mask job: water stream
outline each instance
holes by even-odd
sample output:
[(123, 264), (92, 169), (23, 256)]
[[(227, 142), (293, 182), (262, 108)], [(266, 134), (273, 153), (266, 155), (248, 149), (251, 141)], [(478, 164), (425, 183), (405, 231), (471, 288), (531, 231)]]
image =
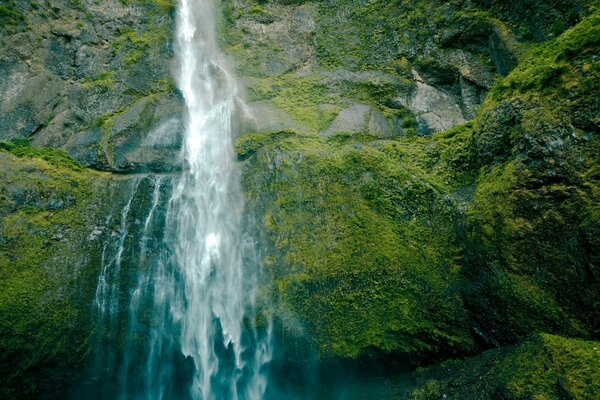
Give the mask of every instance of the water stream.
[(237, 90), (235, 80), (217, 46), (213, 0), (181, 0), (179, 4), (176, 33), (179, 65), (177, 80), (186, 104), (184, 159), (188, 167), (175, 190), (172, 201), (177, 215), (177, 244), (175, 248), (175, 259), (184, 281), (184, 303), (181, 307), (181, 348), (184, 355), (193, 358), (196, 369), (192, 390), (193, 397), (205, 400), (216, 399), (260, 399), (267, 385), (260, 368), (270, 359), (268, 340), (258, 340), (254, 332), (246, 327), (248, 312), (252, 308), (255, 285), (254, 266), (242, 264), (241, 218), (243, 206), (233, 148), (232, 121)]
[(213, 0), (179, 0), (177, 12), (176, 48), (178, 66), (176, 81), (185, 101), (184, 140), (181, 155), (184, 168), (180, 176), (165, 178), (159, 176), (132, 179), (129, 197), (117, 218), (119, 229), (103, 248), (103, 265), (96, 292), (95, 304), (100, 335), (95, 375), (95, 398), (144, 399), (244, 400), (263, 399), (267, 385), (266, 368), (271, 358), (270, 321), (262, 317), (260, 330), (256, 329), (254, 304), (259, 276), (258, 264), (252, 256), (252, 242), (242, 237), (241, 224), (243, 205), (234, 151), (232, 122), (237, 92), (236, 82), (217, 46)]

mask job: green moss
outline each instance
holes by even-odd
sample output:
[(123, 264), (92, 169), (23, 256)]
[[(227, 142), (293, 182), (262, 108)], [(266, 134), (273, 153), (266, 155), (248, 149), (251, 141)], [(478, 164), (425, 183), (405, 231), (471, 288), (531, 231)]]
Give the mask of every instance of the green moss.
[[(388, 18), (386, 13), (398, 8), (396, 4), (387, 5), (383, 2), (352, 3), (352, 2), (331, 0), (319, 3), (318, 18), (319, 27), (316, 37), (316, 50), (320, 65), (327, 69), (334, 69), (340, 67), (351, 69), (386, 69), (395, 58), (397, 49), (399, 45), (399, 39), (392, 19)], [(335, 12), (341, 9), (346, 12), (340, 13)]]
[[(284, 136), (271, 144), (272, 137), (258, 139), (261, 148), (251, 157), (244, 175), (244, 186), (249, 205), (259, 210), (270, 246), (266, 255), (275, 281), (275, 297), (278, 301), (279, 315), (295, 315), (303, 321), (321, 357), (359, 357), (374, 348), (386, 352), (424, 356), (456, 351), (469, 351), (473, 345), (468, 330), (463, 324), (465, 318), (456, 286), (458, 250), (451, 212), (444, 200), (438, 185), (418, 176), (395, 158), (397, 153), (389, 155), (373, 147), (303, 136)], [(283, 320), (283, 335), (294, 335), (293, 322)]]
[(418, 371), (415, 376), (418, 387), (409, 396), (413, 400), (438, 398), (459, 399), (467, 398), (474, 399), (504, 398), (527, 399), (594, 399), (600, 396), (600, 344), (596, 342), (562, 338), (558, 336), (543, 334), (532, 337), (518, 345), (486, 352), (474, 358), (463, 361), (449, 361), (435, 367)]
[(237, 155), (240, 160), (244, 160), (253, 155), (258, 150), (264, 146), (271, 144), (282, 138), (297, 135), (297, 133), (293, 131), (277, 131), (275, 132), (266, 132), (255, 134), (246, 134), (236, 140), (235, 146)]
[(98, 157), (104, 157), (109, 166), (114, 165), (114, 145), (111, 139), (112, 133), (116, 118), (124, 113), (126, 109), (122, 109), (108, 115), (100, 117), (99, 122), (100, 126), (102, 130), (102, 136), (100, 141), (98, 144)]
[(528, 54), (516, 70), (512, 72), (510, 76), (498, 82), (490, 93), (488, 103), (511, 96), (518, 96), (528, 101), (538, 101), (540, 97), (562, 99), (572, 97), (589, 96), (590, 81), (598, 80), (600, 75), (600, 68), (597, 63), (588, 61), (600, 44), (600, 15), (596, 12), (584, 20), (573, 29), (567, 31), (550, 44), (542, 44)]
[[(276, 298), (286, 344), (293, 335), (310, 337), (322, 357), (361, 357), (371, 349), (422, 356), (444, 351), (467, 352), (473, 348), (470, 331), (489, 344), (514, 343), (532, 332), (548, 331), (565, 335), (596, 336), (598, 331), (598, 281), (588, 277), (597, 275), (599, 238), (597, 222), (599, 198), (598, 138), (598, 81), (595, 58), (597, 13), (557, 38), (533, 50), (524, 63), (497, 83), (475, 121), (426, 138), (408, 137), (382, 141), (342, 134), (326, 139), (303, 135), (252, 135), (238, 142), (239, 157), (248, 160), (243, 181), (250, 207), (256, 210), (268, 250), (264, 261), (274, 276)], [(402, 82), (332, 84), (317, 74), (306, 78), (290, 77), (259, 79), (250, 84), (256, 100), (269, 100), (292, 113), (321, 104), (340, 104), (342, 98), (351, 98), (374, 105), (389, 116), (396, 116), (410, 127), (410, 116), (390, 106)], [(470, 21), (487, 30), (492, 22), (487, 15), (454, 15), (462, 21)], [(561, 65), (553, 76), (538, 81), (535, 71), (555, 62)], [(440, 292), (450, 299), (443, 307)], [(503, 25), (493, 25), (501, 36)], [(329, 90), (340, 97), (326, 97)]]
[(107, 91), (113, 89), (115, 85), (115, 75), (113, 71), (104, 71), (96, 77), (83, 79), (83, 83), (86, 87), (91, 88), (96, 87), (100, 87)]
[(17, 26), (23, 23), (25, 19), (23, 13), (15, 4), (14, 0), (2, 0), (0, 3), (0, 24), (3, 30), (8, 28)]
[(336, 95), (332, 94), (327, 84), (318, 76), (305, 76), (283, 75), (283, 76), (272, 79), (273, 91), (269, 93), (264, 93), (265, 98), (271, 96), (272, 103), (277, 107), (287, 112), (297, 121), (303, 125), (316, 132), (324, 129), (328, 127), (339, 112), (339, 107), (336, 106), (338, 99)]
[(164, 11), (171, 12), (175, 11), (176, 1), (172, 0), (121, 0), (123, 4), (133, 4), (142, 5), (150, 7), (159, 7)]
[(489, 9), (490, 13), (505, 21), (515, 32), (520, 40), (544, 41), (556, 36), (565, 30), (577, 24), (586, 14), (587, 8), (595, 3), (594, 1), (584, 0), (558, 1), (554, 0), (546, 1), (538, 1), (518, 0), (509, 4), (501, 0), (478, 0), (474, 3), (484, 6)]
[(84, 285), (79, 280), (76, 264), (82, 262), (82, 255), (90, 256), (85, 241), (89, 227), (88, 221), (97, 211), (93, 205), (94, 196), (101, 195), (93, 186), (98, 174), (74, 166), (74, 162), (62, 154), (28, 147), (21, 143), (16, 147), (18, 156), (0, 150), (0, 283), (0, 343), (1, 397), (16, 398), (36, 397), (42, 377), (34, 372), (46, 367), (48, 377), (56, 374), (58, 380), (63, 366), (81, 359), (85, 355), (83, 347), (79, 352), (73, 345), (84, 341), (89, 316), (80, 313), (83, 308), (77, 293), (71, 290), (74, 282), (79, 282), (78, 290), (84, 292)]
[(30, 147), (28, 139), (14, 139), (11, 141), (6, 141), (0, 142), (0, 150), (8, 151), (18, 157), (31, 158), (40, 158), (55, 166), (67, 168), (77, 171), (82, 170), (82, 165), (67, 154), (64, 150), (47, 147)]
[[(148, 58), (158, 59), (164, 57), (164, 53), (168, 51), (167, 46), (171, 39), (172, 34), (170, 24), (166, 23), (157, 24), (151, 23), (149, 27), (143, 31), (130, 28), (126, 28), (120, 31), (118, 36), (111, 42), (111, 46), (114, 56), (119, 58), (125, 67), (130, 67)], [(164, 11), (161, 4), (151, 2), (160, 8), (155, 12), (151, 6), (147, 12), (150, 17), (155, 16), (164, 15)]]
[[(600, 328), (597, 322), (600, 304), (594, 294), (600, 290), (599, 282), (579, 274), (583, 269), (594, 275), (598, 272), (598, 246), (594, 239), (598, 228), (592, 228), (591, 221), (597, 217), (598, 181), (594, 171), (598, 171), (598, 158), (589, 156), (598, 146), (598, 130), (593, 119), (600, 109), (597, 99), (598, 73), (591, 64), (598, 44), (598, 16), (597, 12), (558, 38), (539, 46), (509, 76), (497, 82), (473, 126), (473, 150), (479, 173), (475, 195), (467, 213), (468, 257), (465, 270), (467, 282), (472, 282), (465, 294), (472, 309), (472, 316), (500, 342), (511, 342), (533, 331), (548, 331), (569, 335), (596, 335)], [(587, 133), (587, 139), (579, 138), (577, 129)]]
[(275, 21), (275, 16), (260, 5), (257, 4), (250, 7), (245, 14), (249, 18), (257, 22), (264, 24), (269, 24)]
[[(403, 59), (409, 58), (417, 66), (427, 68), (432, 61), (439, 66), (441, 54), (431, 51), (431, 45), (435, 44), (443, 48), (447, 45), (463, 47), (472, 52), (486, 57), (482, 58), (482, 64), (492, 64), (491, 55), (486, 42), (488, 36), (500, 34), (499, 40), (511, 51), (515, 50), (503, 24), (477, 5), (460, 1), (433, 2), (411, 1), (406, 0), (357, 2), (345, 0), (330, 0), (319, 3), (318, 28), (315, 39), (318, 59), (321, 66), (326, 69), (344, 68), (354, 70), (380, 70), (395, 72)], [(399, 15), (398, 19), (388, 17), (394, 14)]]

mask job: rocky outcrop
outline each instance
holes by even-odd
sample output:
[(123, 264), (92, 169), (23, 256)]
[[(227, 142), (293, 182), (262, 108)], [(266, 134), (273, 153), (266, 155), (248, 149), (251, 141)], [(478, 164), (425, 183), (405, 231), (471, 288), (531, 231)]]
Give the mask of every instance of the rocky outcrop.
[(238, 141), (239, 152), (248, 157), (252, 148), (260, 148), (248, 159), (244, 174), (244, 187), (249, 210), (255, 210), (260, 227), (264, 261), (274, 280), (275, 314), (287, 345), (307, 338), (322, 357), (358, 357), (371, 350), (392, 352), (416, 359), (469, 352), (475, 348), (458, 288), (459, 270), (455, 260), (459, 250), (453, 219), (453, 205), (447, 194), (415, 168), (401, 162), (408, 149), (396, 143), (355, 143), (337, 135), (327, 139), (287, 132), (268, 135), (255, 135)]
[[(329, 135), (341, 132), (379, 136), (427, 135), (448, 129), (473, 118), (496, 73), (504, 75), (514, 67), (521, 52), (520, 45), (508, 27), (498, 20), (481, 12), (481, 6), (467, 2), (447, 2), (443, 5), (429, 5), (423, 2), (359, 3), (343, 0), (332, 0), (324, 2), (257, 2), (250, 0), (229, 0), (224, 3), (225, 15), (222, 31), (224, 48), (234, 57), (238, 74), (247, 85), (249, 106), (257, 121), (269, 120), (283, 112), (285, 116), (279, 124), (248, 124), (245, 128), (259, 132), (274, 129), (292, 129)], [(301, 90), (307, 81), (320, 86), (327, 96)], [(280, 96), (287, 96), (289, 104), (280, 100)]]
[(95, 383), (85, 368), (99, 356), (112, 357), (111, 352), (120, 347), (128, 324), (126, 316), (130, 297), (139, 274), (157, 259), (164, 231), (165, 218), (164, 199), (169, 198), (172, 181), (170, 176), (137, 175), (117, 175), (85, 169), (63, 151), (30, 147), (24, 142), (0, 142), (0, 330), (0, 398), (23, 399), (34, 397), (67, 398), (71, 386), (75, 383), (91, 385)]
[[(256, 210), (267, 266), (272, 271), (282, 339), (288, 346), (293, 337), (309, 337), (321, 357), (368, 357), (378, 352), (404, 355), (416, 362), (427, 362), (452, 354), (466, 354), (491, 346), (509, 345), (536, 331), (589, 338), (598, 338), (598, 281), (597, 158), (593, 156), (598, 140), (597, 71), (594, 52), (598, 45), (598, 16), (596, 12), (575, 27), (530, 54), (508, 76), (496, 82), (474, 121), (432, 136), (385, 139), (353, 132), (330, 133), (325, 137), (305, 132), (280, 132), (246, 135), (238, 139), (238, 153), (246, 162), (244, 173), (245, 190), (251, 210)], [(345, 129), (364, 123), (372, 109), (351, 104), (347, 119), (341, 111), (331, 125), (345, 123)], [(388, 87), (380, 84), (377, 88), (384, 97)], [(428, 98), (447, 99), (438, 93)]]
[(531, 337), (519, 345), (488, 351), (474, 358), (463, 361), (449, 361), (428, 369), (419, 370), (415, 375), (416, 387), (405, 397), (414, 400), (438, 398), (451, 399), (463, 399), (467, 398), (476, 400), (495, 399), (534, 398), (565, 399), (593, 399), (600, 395), (600, 375), (597, 367), (600, 363), (600, 348), (598, 342), (562, 338), (554, 335), (540, 334)]
[[(594, 294), (599, 291), (598, 268), (598, 224), (597, 157), (592, 155), (595, 151), (600, 130), (597, 123), (600, 107), (595, 94), (598, 90), (598, 68), (592, 66), (599, 39), (598, 25), (599, 17), (596, 13), (528, 57), (504, 80), (495, 87), (473, 129), (473, 148), (476, 165), (481, 166), (476, 192), (468, 213), (469, 230), (465, 271), (469, 284), (466, 294), (473, 308), (473, 314), (486, 337), (502, 342), (510, 342), (532, 331), (544, 330), (566, 334), (597, 337), (599, 330), (597, 322), (600, 303)], [(585, 116), (578, 112), (581, 106), (586, 110)]]
[(415, 116), (420, 127), (420, 132), (440, 132), (466, 122), (459, 104), (458, 105), (452, 97), (437, 89), (420, 81), (416, 81), (416, 90), (406, 98), (399, 98), (398, 101), (410, 110)]
[(171, 43), (174, 5), (169, 2), (133, 1), (82, 1), (75, 3), (57, 0), (37, 2), (11, 0), (6, 4), (20, 17), (0, 29), (0, 140), (27, 138), (35, 145), (63, 148), (85, 165), (104, 170), (121, 171), (165, 171), (180, 168), (174, 161), (179, 148), (181, 100), (172, 83), (170, 64), (173, 52)]
[[(507, 398), (533, 395), (586, 397), (598, 383), (585, 381), (573, 360), (597, 364), (590, 342), (544, 335), (526, 339), (533, 331), (598, 340), (600, 330), (598, 190), (598, 13), (583, 1), (515, 2), (513, 8), (500, 1), (277, 1), (227, 0), (223, 2), (222, 40), (244, 85), (246, 99), (240, 99), (238, 154), (243, 163), (243, 182), (247, 200), (247, 225), (261, 242), (263, 264), (274, 280), (262, 291), (274, 313), (276, 340), (291, 361), (306, 361), (313, 350), (320, 359), (401, 360), (419, 365), (476, 354), (490, 347), (503, 347), (467, 361), (450, 362), (416, 375), (415, 398), (479, 392)], [(168, 198), (154, 176), (106, 173), (178, 170), (181, 100), (169, 76), (174, 7), (169, 1), (11, 1), (0, 4), (0, 140), (0, 172), (0, 397), (60, 396), (50, 390), (74, 380), (94, 347), (93, 300), (104, 262), (121, 242), (129, 244), (114, 296), (127, 305), (136, 271), (149, 265), (138, 244), (155, 194)], [(515, 385), (517, 373), (540, 375), (550, 363), (553, 379), (535, 380), (535, 387)], [(147, 240), (159, 240), (162, 230), (159, 222)], [(548, 42), (527, 54), (531, 39)], [(124, 331), (124, 321), (116, 315), (116, 331)], [(518, 361), (524, 369), (507, 372)], [(479, 380), (481, 368), (492, 372)], [(123, 214), (128, 201), (136, 206)], [(513, 12), (529, 7), (534, 13)]]

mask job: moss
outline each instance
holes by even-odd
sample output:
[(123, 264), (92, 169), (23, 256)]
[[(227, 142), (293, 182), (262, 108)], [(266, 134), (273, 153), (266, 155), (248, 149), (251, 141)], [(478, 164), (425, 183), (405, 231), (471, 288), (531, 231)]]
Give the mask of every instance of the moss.
[[(84, 358), (86, 346), (76, 350), (88, 334), (89, 315), (80, 311), (86, 309), (90, 293), (83, 294), (88, 286), (82, 280), (78, 265), (93, 253), (86, 242), (90, 221), (99, 210), (93, 203), (102, 194), (96, 186), (101, 174), (82, 169), (61, 153), (45, 149), (28, 148), (21, 142), (15, 152), (18, 156), (0, 151), (0, 264), (0, 363), (1, 373), (0, 396), (4, 398), (30, 398), (36, 396), (44, 379), (61, 381), (68, 366), (73, 367)], [(92, 270), (82, 275), (93, 276)], [(24, 148), (26, 153), (19, 154)]]
[(594, 1), (579, 0), (559, 1), (555, 0), (545, 1), (538, 1), (518, 0), (510, 4), (500, 0), (476, 0), (475, 3), (489, 9), (490, 13), (502, 19), (513, 28), (519, 39), (524, 40), (544, 41), (559, 35), (565, 30), (577, 24), (586, 14), (587, 9)]
[(81, 171), (82, 165), (67, 154), (64, 150), (46, 147), (30, 147), (28, 139), (14, 139), (11, 141), (0, 142), (0, 150), (8, 151), (18, 157), (31, 158), (39, 158), (45, 160), (50, 164), (57, 167), (63, 167), (77, 171)]
[[(338, 99), (337, 95), (332, 94), (327, 84), (318, 76), (304, 76), (285, 75), (270, 80), (273, 91), (262, 93), (265, 98), (271, 98), (272, 103), (277, 107), (287, 112), (297, 121), (303, 125), (316, 132), (327, 128), (331, 123), (339, 111), (339, 107), (336, 106)], [(324, 107), (325, 103), (331, 107)]]
[[(264, 260), (273, 273), (284, 338), (307, 335), (323, 357), (362, 357), (372, 349), (428, 357), (437, 352), (467, 352), (472, 350), (471, 331), (489, 346), (516, 342), (532, 332), (548, 331), (565, 335), (598, 336), (598, 283), (598, 197), (599, 193), (597, 76), (595, 66), (597, 12), (556, 39), (536, 47), (512, 73), (497, 82), (475, 121), (426, 138), (407, 137), (384, 141), (341, 134), (325, 139), (303, 135), (258, 135), (240, 139), (238, 150), (247, 163), (243, 181), (250, 206), (256, 209), (264, 242), (271, 247)], [(327, 101), (335, 105), (348, 96), (374, 105), (384, 112), (402, 119), (402, 111), (389, 102), (403, 83), (338, 84), (313, 74), (309, 79), (292, 76), (275, 84), (276, 78), (260, 79), (251, 84), (257, 99), (277, 101), (291, 113)], [(555, 62), (561, 65), (549, 79), (536, 80), (535, 71)], [(321, 90), (340, 93), (339, 98), (323, 99)], [(438, 293), (445, 293), (451, 300), (442, 307)], [(487, 21), (485, 14), (461, 20)]]
[[(352, 69), (384, 69), (395, 59), (395, 51), (399, 44), (399, 38), (392, 20), (384, 16), (386, 11), (390, 11), (395, 6), (390, 4), (390, 10), (382, 2), (370, 2), (362, 4), (356, 4), (344, 1), (328, 1), (319, 4), (318, 21), (319, 26), (316, 37), (316, 50), (320, 65), (327, 69), (334, 69), (340, 67)], [(341, 9), (346, 12), (340, 13), (334, 11)]]
[(542, 97), (549, 101), (549, 97), (560, 99), (575, 97), (588, 97), (590, 88), (589, 84), (600, 76), (600, 69), (597, 63), (586, 62), (597, 50), (600, 43), (600, 15), (596, 12), (584, 20), (573, 29), (569, 30), (553, 41), (551, 45), (542, 44), (528, 54), (516, 70), (512, 72), (510, 76), (498, 82), (490, 93), (488, 104), (495, 102), (502, 98), (518, 96), (527, 101), (537, 101)]
[[(127, 28), (121, 29), (116, 38), (111, 42), (111, 46), (114, 56), (121, 60), (124, 67), (130, 67), (148, 58), (159, 59), (166, 53), (170, 52), (169, 44), (172, 36), (170, 23), (151, 23), (144, 31), (131, 28)], [(141, 3), (147, 7), (146, 13), (149, 18), (155, 17), (164, 16), (164, 4), (169, 5), (170, 1), (156, 3), (154, 1)]]
[[(263, 136), (258, 141), (261, 147), (250, 159), (244, 174), (244, 186), (249, 205), (258, 209), (270, 247), (265, 254), (275, 281), (275, 297), (278, 301), (279, 315), (296, 315), (310, 331), (310, 337), (322, 357), (359, 357), (374, 348), (386, 352), (421, 356), (468, 351), (474, 346), (468, 330), (463, 324), (465, 318), (456, 286), (458, 250), (451, 212), (444, 200), (439, 185), (418, 176), (395, 158), (376, 148), (305, 136), (282, 136), (272, 143)], [(294, 335), (293, 322), (282, 321), (288, 342)], [(250, 143), (256, 143), (256, 138), (250, 137)]]
[(115, 75), (113, 71), (108, 71), (104, 71), (97, 76), (92, 78), (84, 78), (83, 83), (86, 87), (91, 88), (96, 87), (100, 87), (107, 91), (113, 89), (115, 85)]
[[(444, 48), (448, 42), (453, 46), (459, 44), (459, 40), (445, 39), (452, 36), (456, 39), (470, 35), (470, 39), (462, 43), (470, 44), (490, 35), (496, 25), (495, 20), (472, 4), (461, 1), (431, 2), (397, 0), (385, 2), (381, 1), (355, 2), (344, 0), (330, 0), (319, 3), (318, 28), (315, 39), (319, 64), (326, 69), (346, 68), (353, 70), (382, 70), (394, 73), (403, 60), (409, 59), (417, 65), (422, 65), (425, 60), (432, 60), (438, 63), (440, 54), (431, 51), (432, 43)], [(476, 54), (490, 54), (486, 42), (479, 46), (467, 46), (467, 50), (472, 51)], [(478, 26), (467, 20), (469, 15), (477, 16), (483, 31), (477, 31)], [(400, 15), (399, 18), (389, 19), (392, 14)], [(491, 64), (490, 58), (484, 59), (484, 64)]]
[(409, 397), (414, 400), (436, 398), (459, 399), (467, 398), (478, 399), (500, 398), (531, 399), (594, 399), (600, 396), (600, 344), (596, 342), (564, 338), (559, 336), (540, 334), (532, 337), (518, 345), (486, 352), (474, 358), (463, 361), (449, 361), (435, 367), (418, 371), (415, 375), (417, 387)]
[(156, 7), (156, 6), (160, 7), (163, 11), (171, 12), (175, 11), (176, 1), (172, 0), (120, 0), (125, 4), (132, 4), (143, 5), (149, 7)]
[(264, 24), (269, 24), (275, 22), (275, 16), (260, 5), (257, 4), (252, 6), (247, 10), (246, 15), (251, 19), (257, 22)]
[[(344, 88), (344, 94), (351, 98), (370, 104), (387, 104), (393, 101), (394, 98), (398, 96), (399, 92), (399, 84), (389, 80), (373, 78), (367, 79), (362, 78), (351, 82), (347, 82)], [(413, 81), (404, 80), (403, 85), (403, 89), (407, 89)]]
[(403, 165), (409, 166), (411, 170), (420, 177), (427, 180), (439, 190), (453, 192), (462, 190), (475, 184), (479, 169), (473, 144), (473, 137), (472, 124), (468, 123), (443, 132), (437, 133), (430, 138), (411, 136), (388, 141), (377, 145), (380, 149)]
[(5, 30), (21, 25), (25, 20), (23, 12), (18, 8), (13, 0), (4, 0), (0, 2), (0, 24), (3, 30)]
[(276, 131), (274, 132), (265, 132), (254, 134), (246, 134), (236, 140), (235, 146), (238, 159), (243, 160), (247, 159), (263, 146), (271, 144), (282, 138), (297, 135), (297, 133), (293, 131)]
[[(567, 27), (575, 25), (588, 11), (591, 1), (549, 2), (520, 2), (512, 8), (499, 1), (478, 1), (470, 2), (460, 1), (428, 2), (404, 0), (357, 2), (345, 0), (329, 0), (318, 3), (317, 30), (315, 39), (319, 64), (326, 69), (345, 68), (355, 70), (386, 70), (392, 72), (399, 61), (406, 57), (418, 66), (427, 60), (446, 63), (440, 52), (432, 51), (432, 46), (461, 48), (475, 54), (483, 56), (482, 64), (494, 65), (500, 75), (505, 75), (516, 63), (516, 59), (520, 54), (522, 45), (512, 38), (514, 33), (522, 39), (531, 39), (531, 35), (524, 33), (535, 31), (537, 40), (542, 41), (553, 37), (549, 31), (560, 33)], [(542, 23), (534, 17), (534, 13), (548, 22)], [(490, 46), (490, 37), (496, 42), (497, 46)], [(396, 18), (390, 19), (388, 15), (400, 15)]]
[(96, 122), (101, 127), (102, 131), (102, 136), (100, 141), (98, 144), (98, 157), (104, 158), (109, 167), (110, 166), (114, 165), (114, 144), (111, 139), (112, 133), (116, 118), (124, 113), (127, 109), (122, 109), (108, 115), (99, 117)]
[[(235, 65), (238, 76), (243, 76), (259, 78), (263, 78), (282, 74), (276, 69), (279, 65), (286, 64), (287, 53), (284, 44), (274, 41), (257, 40), (246, 27), (239, 28), (237, 22), (240, 19), (244, 18), (246, 10), (233, 2), (228, 1), (223, 3), (223, 18), (220, 22), (220, 41), (225, 51), (235, 59)], [(251, 19), (252, 17), (246, 15), (246, 18)]]
[[(600, 288), (600, 282), (591, 276), (597, 276), (598, 245), (591, 237), (597, 234), (591, 223), (597, 214), (594, 204), (598, 202), (598, 180), (587, 174), (598, 169), (598, 159), (588, 157), (598, 144), (598, 129), (592, 119), (600, 110), (596, 94), (598, 90), (598, 73), (589, 64), (598, 45), (598, 16), (596, 12), (560, 37), (538, 47), (507, 77), (497, 82), (473, 126), (473, 147), (475, 163), (479, 169), (475, 194), (467, 214), (467, 248), (465, 297), (472, 308), (473, 318), (484, 328), (489, 336), (502, 343), (515, 341), (532, 331), (548, 331), (569, 335), (597, 336), (600, 304), (594, 295)], [(589, 133), (588, 139), (579, 139), (576, 126)]]
[(400, 126), (410, 134), (416, 127), (416, 119), (410, 111), (394, 101), (398, 94), (410, 84), (408, 81), (396, 82), (386, 79), (368, 79), (364, 78), (339, 82), (332, 80), (320, 74), (297, 75), (293, 74), (285, 74), (280, 76), (267, 78), (254, 78), (248, 79), (247, 87), (248, 101), (269, 101), (275, 106), (289, 113), (292, 118), (314, 133), (327, 129), (338, 114), (343, 106), (349, 102), (359, 102), (372, 105), (380, 110), (388, 118), (400, 121)]

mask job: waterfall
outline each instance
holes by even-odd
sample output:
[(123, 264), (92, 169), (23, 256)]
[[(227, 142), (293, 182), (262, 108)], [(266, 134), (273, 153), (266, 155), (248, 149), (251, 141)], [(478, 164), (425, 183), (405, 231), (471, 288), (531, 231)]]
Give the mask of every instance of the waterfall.
[(252, 241), (242, 235), (243, 201), (233, 143), (232, 121), (237, 95), (236, 82), (217, 46), (214, 7), (212, 0), (179, 0), (177, 12), (176, 48), (178, 66), (176, 80), (185, 102), (184, 126), (185, 132), (181, 156), (184, 167), (180, 176), (148, 176), (131, 180), (130, 195), (121, 210), (117, 235), (107, 238), (102, 253), (102, 268), (96, 291), (95, 307), (98, 314), (95, 322), (99, 327), (98, 361), (93, 376), (94, 396), (88, 398), (145, 399), (242, 400), (263, 399), (267, 384), (265, 370), (271, 358), (271, 324), (268, 317), (260, 318), (261, 329), (257, 329), (255, 300), (259, 278), (259, 271)]
[[(128, 219), (130, 215), (133, 200), (139, 185), (139, 180), (135, 179), (131, 183), (130, 193), (126, 203), (121, 211), (119, 229), (111, 235), (109, 240), (104, 242), (101, 253), (101, 263), (102, 267), (95, 293), (94, 304), (98, 324), (103, 332), (113, 332), (118, 329), (118, 316), (123, 255), (129, 230)], [(111, 350), (111, 345), (105, 341), (103, 335), (98, 335), (97, 349), (94, 368), (98, 371), (109, 370), (115, 363), (115, 352)], [(111, 215), (106, 218), (106, 227), (111, 221)]]
[(267, 385), (259, 370), (269, 359), (268, 343), (259, 340), (248, 326), (248, 311), (254, 295), (255, 271), (242, 263), (241, 217), (243, 204), (233, 148), (232, 123), (237, 84), (217, 46), (214, 8), (212, 0), (180, 0), (177, 16), (177, 51), (179, 66), (177, 81), (186, 105), (184, 146), (183, 151), (186, 169), (172, 199), (177, 217), (177, 231), (175, 251), (175, 261), (184, 282), (184, 302), (181, 309), (181, 347), (183, 354), (193, 359), (196, 369), (192, 390), (193, 397), (204, 400), (219, 399), (260, 399)]

